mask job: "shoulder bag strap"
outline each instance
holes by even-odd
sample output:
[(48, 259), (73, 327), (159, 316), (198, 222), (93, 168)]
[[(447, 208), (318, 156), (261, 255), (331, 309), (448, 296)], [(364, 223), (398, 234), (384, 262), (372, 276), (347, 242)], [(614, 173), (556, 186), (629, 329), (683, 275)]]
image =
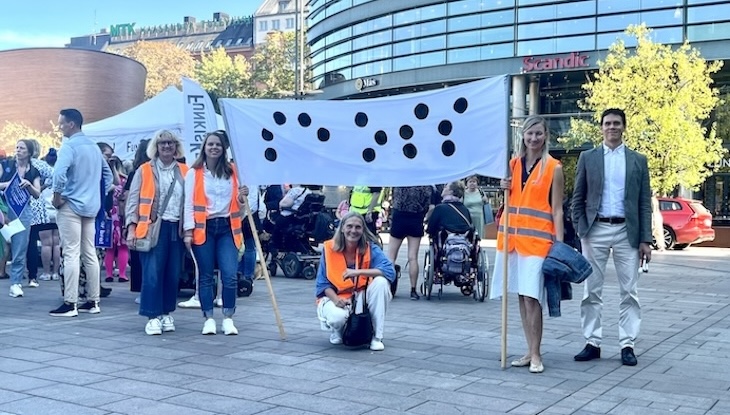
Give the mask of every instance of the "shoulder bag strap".
[(451, 207), (462, 217), (469, 226), (472, 226), (472, 224), (461, 212), (461, 211), (452, 204), (447, 204)]
[[(179, 173), (180, 172), (176, 170), (176, 176), (171, 183), (168, 189), (164, 200), (163, 201), (162, 205), (158, 208), (157, 214), (155, 216), (156, 219), (160, 216), (159, 213), (162, 212), (164, 213), (171, 198), (172, 194), (174, 190), (174, 187), (177, 181)], [(159, 175), (158, 173), (158, 177), (159, 179)], [(155, 168), (156, 170), (156, 165)]]

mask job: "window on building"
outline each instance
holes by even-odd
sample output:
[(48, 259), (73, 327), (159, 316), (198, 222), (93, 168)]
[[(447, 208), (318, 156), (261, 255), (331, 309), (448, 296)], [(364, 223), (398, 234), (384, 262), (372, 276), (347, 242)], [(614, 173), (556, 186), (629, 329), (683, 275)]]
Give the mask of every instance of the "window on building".
[(285, 25), (286, 29), (293, 29), (294, 27), (294, 18), (286, 18)]
[(730, 38), (730, 23), (727, 22), (723, 23), (713, 23), (687, 27), (687, 37), (690, 42), (706, 41), (726, 39)]
[(229, 47), (232, 43), (233, 39), (228, 39), (227, 41), (226, 39), (225, 47)]
[(277, 20), (272, 20), (272, 30), (280, 30), (280, 20), (276, 19)]
[(263, 31), (264, 32), (268, 31), (268, 21), (264, 20), (260, 20), (259, 23), (259, 31)]
[(237, 46), (242, 44), (240, 43), (242, 43), (244, 39), (242, 38), (238, 38), (235, 44)]

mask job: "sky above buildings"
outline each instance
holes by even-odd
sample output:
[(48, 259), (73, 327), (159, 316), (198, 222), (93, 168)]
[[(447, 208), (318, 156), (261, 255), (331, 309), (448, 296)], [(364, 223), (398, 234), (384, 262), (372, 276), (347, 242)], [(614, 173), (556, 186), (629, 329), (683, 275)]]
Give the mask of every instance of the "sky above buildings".
[(263, 0), (129, 0), (119, 1), (73, 0), (65, 2), (58, 2), (27, 0), (3, 1), (0, 17), (0, 50), (34, 47), (62, 47), (69, 42), (71, 37), (81, 36), (97, 32), (103, 28), (109, 29), (111, 25), (134, 23), (136, 28), (147, 26), (182, 23), (184, 16), (193, 16), (199, 21), (212, 19), (214, 12), (223, 12), (232, 17), (252, 16)]

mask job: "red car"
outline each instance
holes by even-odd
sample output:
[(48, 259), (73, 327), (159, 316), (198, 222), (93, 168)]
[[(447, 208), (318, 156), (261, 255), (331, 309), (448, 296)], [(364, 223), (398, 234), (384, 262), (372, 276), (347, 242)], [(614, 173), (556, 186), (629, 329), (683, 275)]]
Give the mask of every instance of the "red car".
[(712, 214), (703, 206), (701, 201), (681, 198), (660, 198), (658, 199), (663, 221), (665, 245), (666, 249), (684, 249), (690, 245), (708, 241), (713, 241), (715, 238), (715, 232), (712, 228)]

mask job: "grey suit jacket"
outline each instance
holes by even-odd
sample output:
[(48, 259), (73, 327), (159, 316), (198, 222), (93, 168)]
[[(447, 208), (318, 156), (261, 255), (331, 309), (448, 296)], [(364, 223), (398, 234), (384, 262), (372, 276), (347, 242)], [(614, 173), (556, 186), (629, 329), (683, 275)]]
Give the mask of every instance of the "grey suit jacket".
[[(652, 217), (650, 181), (646, 156), (629, 149), (625, 148), (626, 162), (626, 177), (624, 201), (625, 217), (629, 243), (633, 248), (638, 248), (640, 242), (652, 243), (651, 223)], [(572, 199), (572, 221), (580, 238), (586, 237), (597, 218), (601, 202), (604, 183), (604, 165), (603, 144), (593, 149), (585, 151), (580, 154), (577, 167), (574, 191)]]

